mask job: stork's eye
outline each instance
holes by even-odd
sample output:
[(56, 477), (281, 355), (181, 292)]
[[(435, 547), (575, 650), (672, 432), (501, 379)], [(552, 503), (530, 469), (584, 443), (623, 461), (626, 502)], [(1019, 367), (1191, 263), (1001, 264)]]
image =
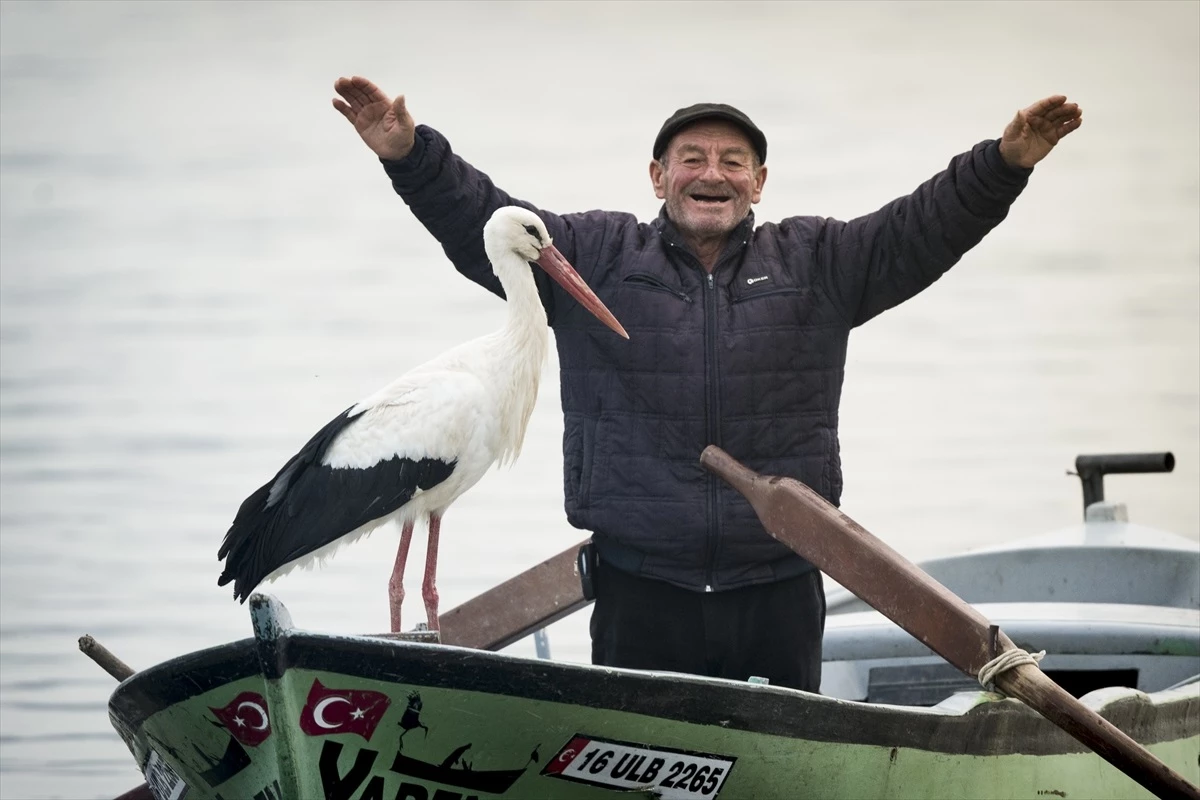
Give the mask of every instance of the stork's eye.
[(526, 225), (526, 233), (538, 240), (538, 246), (541, 247), (541, 233), (535, 225)]

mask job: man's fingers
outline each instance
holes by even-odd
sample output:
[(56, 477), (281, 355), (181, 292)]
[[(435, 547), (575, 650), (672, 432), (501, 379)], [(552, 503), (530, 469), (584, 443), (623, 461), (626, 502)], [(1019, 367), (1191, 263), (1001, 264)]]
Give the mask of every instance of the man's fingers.
[(365, 103), (384, 102), (389, 104), (390, 101), (387, 95), (376, 85), (370, 80), (360, 76), (355, 76), (351, 78), (351, 85), (363, 99)]
[(347, 89), (343, 96), (347, 99), (356, 110), (360, 110), (373, 102), (372, 98), (359, 87), (351, 84)]
[(1062, 105), (1066, 102), (1066, 97), (1062, 95), (1052, 95), (1033, 104), (1024, 110), (1029, 114), (1041, 116)]
[(349, 109), (356, 113), (362, 109), (363, 105), (362, 99), (360, 93), (356, 91), (349, 80), (345, 78), (339, 78), (334, 85), (335, 92), (343, 98)]
[(350, 123), (355, 124), (357, 114), (347, 104), (340, 100), (335, 98), (332, 102), (333, 107), (345, 117)]
[(403, 120), (407, 112), (406, 109), (405, 95), (398, 95), (392, 105), (393, 110), (398, 120)]
[(350, 108), (356, 113), (366, 106), (376, 102), (390, 103), (389, 99), (377, 86), (367, 79), (357, 76), (348, 79), (343, 77), (334, 82), (334, 90), (348, 103)]
[(1080, 115), (1080, 110), (1078, 104), (1072, 103), (1067, 103), (1047, 111), (1044, 116), (1046, 120), (1057, 123)]
[(1060, 139), (1079, 128), (1082, 123), (1082, 116), (1069, 120), (1061, 125), (1058, 130), (1058, 134)]

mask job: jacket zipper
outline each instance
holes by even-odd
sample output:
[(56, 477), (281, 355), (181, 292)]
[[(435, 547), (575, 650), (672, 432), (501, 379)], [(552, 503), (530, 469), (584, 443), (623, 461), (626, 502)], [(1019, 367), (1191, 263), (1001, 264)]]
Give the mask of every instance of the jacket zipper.
[[(721, 446), (720, 435), (719, 373), (717, 355), (717, 301), (714, 273), (727, 258), (722, 258), (714, 266), (713, 271), (707, 271), (695, 257), (672, 242), (667, 242), (672, 249), (684, 256), (705, 275), (705, 341), (706, 427), (710, 444)], [(720, 529), (719, 504), (719, 482), (716, 475), (708, 473), (707, 521), (704, 566), (704, 592), (713, 592), (715, 562)], [(740, 252), (749, 241), (744, 239), (730, 255)]]
[[(709, 434), (709, 443), (722, 447), (720, 432), (721, 409), (720, 402), (720, 374), (718, 354), (718, 331), (717, 294), (715, 288), (715, 272), (726, 262), (735, 260), (745, 249), (749, 239), (744, 239), (715, 264), (713, 270), (706, 275), (706, 364), (711, 366), (706, 371), (708, 398), (708, 417), (706, 421)], [(709, 495), (708, 508), (710, 521), (707, 534), (704, 575), (706, 592), (714, 592), (714, 576), (721, 531), (720, 482), (716, 475), (710, 473), (708, 477), (709, 485)]]
[[(706, 391), (708, 396), (706, 425), (709, 443), (720, 446), (719, 435), (720, 410), (719, 405), (719, 384), (717, 354), (717, 317), (715, 283), (713, 272), (707, 272), (705, 285), (706, 315), (705, 333)], [(708, 500), (707, 517), (709, 521), (706, 533), (704, 572), (705, 592), (713, 592), (714, 571), (720, 523), (718, 502), (719, 492), (717, 476), (710, 472), (707, 477), (708, 483)]]

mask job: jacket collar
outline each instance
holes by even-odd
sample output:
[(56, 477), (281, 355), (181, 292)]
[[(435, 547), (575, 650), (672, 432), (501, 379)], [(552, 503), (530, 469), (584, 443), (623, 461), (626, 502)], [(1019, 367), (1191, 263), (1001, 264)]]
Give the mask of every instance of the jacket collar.
[[(667, 215), (666, 207), (664, 202), (653, 225), (667, 241), (677, 245), (684, 245), (683, 241), (675, 224)], [(736, 240), (747, 239), (754, 226), (754, 214), (752, 209), (741, 222), (730, 232), (730, 240)]]
[[(691, 250), (683, 240), (674, 222), (668, 216), (664, 202), (653, 225), (667, 243), (683, 249), (694, 256)], [(754, 214), (751, 210), (746, 216), (730, 233), (725, 247), (719, 259), (718, 264), (732, 250), (741, 246), (749, 237), (754, 228)]]

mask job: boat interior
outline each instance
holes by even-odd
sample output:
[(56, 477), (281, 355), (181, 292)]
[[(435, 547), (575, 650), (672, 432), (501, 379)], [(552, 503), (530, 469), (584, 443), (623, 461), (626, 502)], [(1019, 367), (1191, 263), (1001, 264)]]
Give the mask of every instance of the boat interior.
[[(1124, 505), (1100, 501), (1087, 506), (1083, 525), (1002, 546), (922, 562), (921, 567), (950, 590), (972, 604), (1022, 648), (1032, 652), (1047, 651), (1040, 667), (1076, 698), (1105, 687), (1123, 686), (1149, 693), (1200, 680), (1200, 549), (1194, 540), (1128, 522)], [(821, 693), (843, 699), (902, 705), (934, 706), (959, 691), (980, 691), (980, 684), (940, 658), (916, 639), (842, 588), (829, 591)]]

